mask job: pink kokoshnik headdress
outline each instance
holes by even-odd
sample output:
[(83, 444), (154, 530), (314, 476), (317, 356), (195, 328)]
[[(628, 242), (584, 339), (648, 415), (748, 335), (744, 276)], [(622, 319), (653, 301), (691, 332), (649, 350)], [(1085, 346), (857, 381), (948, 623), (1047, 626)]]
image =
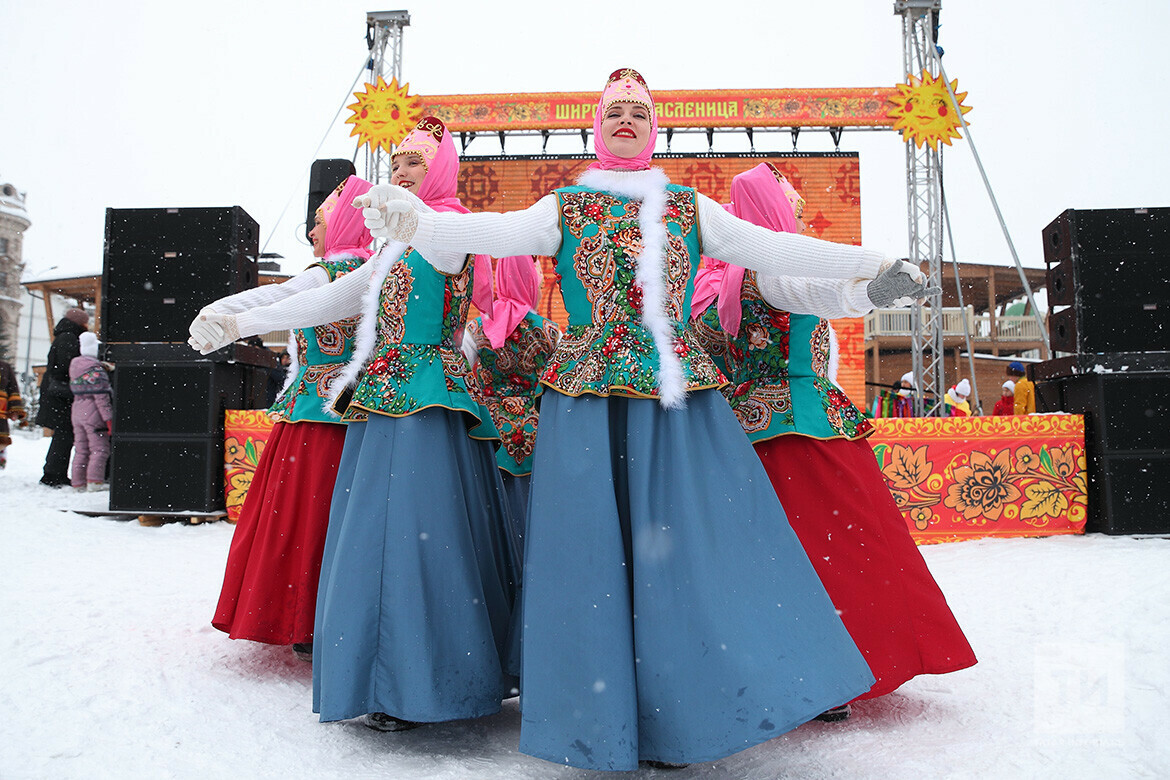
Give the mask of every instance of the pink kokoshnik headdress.
[[(776, 232), (800, 233), (804, 230), (803, 216), (804, 201), (784, 176), (770, 163), (763, 163), (734, 177), (731, 186), (731, 203), (724, 207), (736, 217)], [(720, 323), (724, 331), (733, 336), (737, 335), (742, 318), (741, 292), (745, 268), (727, 263), (719, 286), (718, 307)]]
[(483, 332), (493, 349), (499, 349), (529, 312), (534, 311), (540, 299), (540, 277), (537, 272), (534, 258), (530, 255), (502, 257), (497, 261), (495, 275), (495, 294), (494, 309), (490, 316), (485, 313), (482, 318)]
[(327, 197), (318, 210), (321, 214), (326, 227), (324, 259), (339, 255), (349, 255), (369, 259), (372, 253), (370, 246), (373, 240), (360, 211), (352, 208), (337, 208), (339, 203), (350, 204), (357, 197), (366, 193), (373, 185), (353, 174), (346, 179)]
[[(611, 74), (601, 95), (594, 119), (594, 147), (598, 161), (589, 168), (637, 170), (645, 170), (649, 168), (655, 145), (658, 129), (657, 115), (652, 97), (643, 77), (636, 71), (630, 68), (621, 68)], [(615, 103), (628, 102), (644, 106), (650, 113), (650, 134), (646, 145), (636, 157), (630, 158), (620, 157), (609, 151), (602, 136), (601, 125), (607, 110)]]
[[(414, 129), (410, 131), (392, 153), (392, 158), (403, 154), (414, 153), (421, 157), (428, 171), (417, 193), (418, 197), (436, 211), (463, 213), (470, 213), (457, 196), (459, 161), (451, 135), (441, 120), (433, 116), (426, 116), (419, 121)], [(472, 303), (482, 312), (490, 314), (492, 310), (492, 272), (490, 258), (486, 255), (476, 255), (474, 265)]]

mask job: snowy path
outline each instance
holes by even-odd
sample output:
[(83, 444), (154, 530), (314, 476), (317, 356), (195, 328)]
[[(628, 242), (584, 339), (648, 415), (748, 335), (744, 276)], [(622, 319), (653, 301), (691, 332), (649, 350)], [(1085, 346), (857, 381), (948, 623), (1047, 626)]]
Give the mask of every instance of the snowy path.
[[(0, 777), (7, 778), (253, 778), (581, 778), (607, 775), (558, 767), (517, 753), (519, 719), (513, 701), (495, 718), (435, 726), (397, 735), (372, 732), (357, 723), (319, 724), (311, 712), (311, 669), (285, 649), (232, 641), (209, 625), (233, 528), (225, 523), (140, 527), (137, 522), (85, 517), (63, 510), (103, 508), (107, 497), (38, 486), (47, 440), (17, 432), (6, 471), (0, 472), (0, 603), (4, 681), (0, 691)], [(1091, 536), (969, 542), (921, 548), (981, 661), (976, 667), (949, 676), (918, 678), (891, 695), (855, 706), (853, 719), (841, 724), (808, 723), (783, 737), (721, 761), (677, 771), (643, 770), (629, 776), (672, 778), (855, 778), (1164, 777), (1170, 774), (1170, 658), (1170, 539)]]

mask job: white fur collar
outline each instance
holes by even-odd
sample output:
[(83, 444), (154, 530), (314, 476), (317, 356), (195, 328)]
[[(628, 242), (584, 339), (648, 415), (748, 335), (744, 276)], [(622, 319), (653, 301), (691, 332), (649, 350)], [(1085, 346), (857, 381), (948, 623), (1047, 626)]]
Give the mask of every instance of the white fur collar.
[(642, 324), (650, 331), (660, 361), (656, 376), (660, 402), (664, 408), (680, 408), (685, 406), (686, 386), (681, 360), (674, 350), (674, 324), (667, 312), (665, 258), (667, 243), (667, 231), (663, 222), (668, 196), (669, 179), (660, 167), (642, 171), (588, 169), (579, 178), (577, 184), (640, 202), (639, 225), (642, 237), (642, 251), (636, 259), (636, 280), (642, 288), (643, 298)]
[(372, 268), (366, 292), (363, 295), (360, 319), (358, 323), (353, 356), (339, 377), (332, 383), (329, 396), (322, 406), (329, 416), (339, 417), (333, 407), (344, 390), (354, 384), (372, 354), (376, 342), (379, 299), (382, 285), (391, 266), (401, 258), (407, 247), (403, 242), (387, 241), (367, 263)]

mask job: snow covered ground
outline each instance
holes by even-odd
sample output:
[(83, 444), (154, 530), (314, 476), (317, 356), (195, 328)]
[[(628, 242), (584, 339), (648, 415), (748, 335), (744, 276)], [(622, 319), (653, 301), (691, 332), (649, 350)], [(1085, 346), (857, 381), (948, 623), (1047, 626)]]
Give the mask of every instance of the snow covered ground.
[[(0, 620), (3, 676), (0, 685), (0, 778), (270, 778), (579, 778), (604, 775), (556, 766), (518, 753), (519, 717), (513, 701), (495, 717), (434, 726), (396, 735), (373, 732), (356, 722), (320, 724), (311, 712), (311, 669), (285, 649), (231, 640), (210, 626), (233, 528), (225, 523), (144, 527), (133, 521), (81, 516), (69, 510), (106, 508), (107, 495), (48, 489), (37, 484), (48, 441), (17, 431), (0, 484)], [(1106, 778), (1170, 776), (1170, 706), (1170, 539), (1091, 536), (967, 542), (921, 548), (981, 661), (973, 668), (949, 676), (917, 678), (892, 695), (855, 705), (853, 718), (842, 724), (809, 723), (775, 740), (721, 761), (674, 771), (646, 769), (629, 775), (650, 778), (998, 778), (1021, 777)]]

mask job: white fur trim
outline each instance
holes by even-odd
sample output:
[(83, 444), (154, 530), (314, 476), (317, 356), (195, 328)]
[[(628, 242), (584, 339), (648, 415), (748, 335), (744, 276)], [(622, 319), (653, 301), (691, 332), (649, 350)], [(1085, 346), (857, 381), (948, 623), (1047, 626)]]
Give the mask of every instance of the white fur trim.
[(278, 401), (290, 390), (297, 376), (299, 369), (298, 353), (295, 336), (295, 329), (289, 330), (289, 335), (286, 347), (286, 351), (290, 356), (290, 363), (287, 369), (285, 380), (280, 392), (277, 397)]
[(643, 298), (642, 324), (650, 331), (660, 361), (656, 376), (660, 403), (669, 409), (685, 407), (686, 385), (681, 360), (675, 352), (673, 320), (667, 315), (665, 290), (667, 231), (663, 222), (668, 196), (666, 188), (670, 181), (660, 168), (633, 172), (623, 171), (587, 170), (578, 178), (578, 184), (641, 202), (638, 221), (642, 237), (642, 250), (636, 259), (636, 280), (642, 288)]
[(363, 295), (361, 313), (356, 333), (354, 354), (339, 377), (332, 383), (329, 396), (323, 406), (326, 413), (333, 417), (340, 417), (333, 408), (343, 391), (356, 382), (372, 353), (376, 342), (379, 298), (383, 282), (391, 266), (401, 258), (407, 247), (403, 242), (387, 241), (368, 262), (373, 267), (367, 289)]

